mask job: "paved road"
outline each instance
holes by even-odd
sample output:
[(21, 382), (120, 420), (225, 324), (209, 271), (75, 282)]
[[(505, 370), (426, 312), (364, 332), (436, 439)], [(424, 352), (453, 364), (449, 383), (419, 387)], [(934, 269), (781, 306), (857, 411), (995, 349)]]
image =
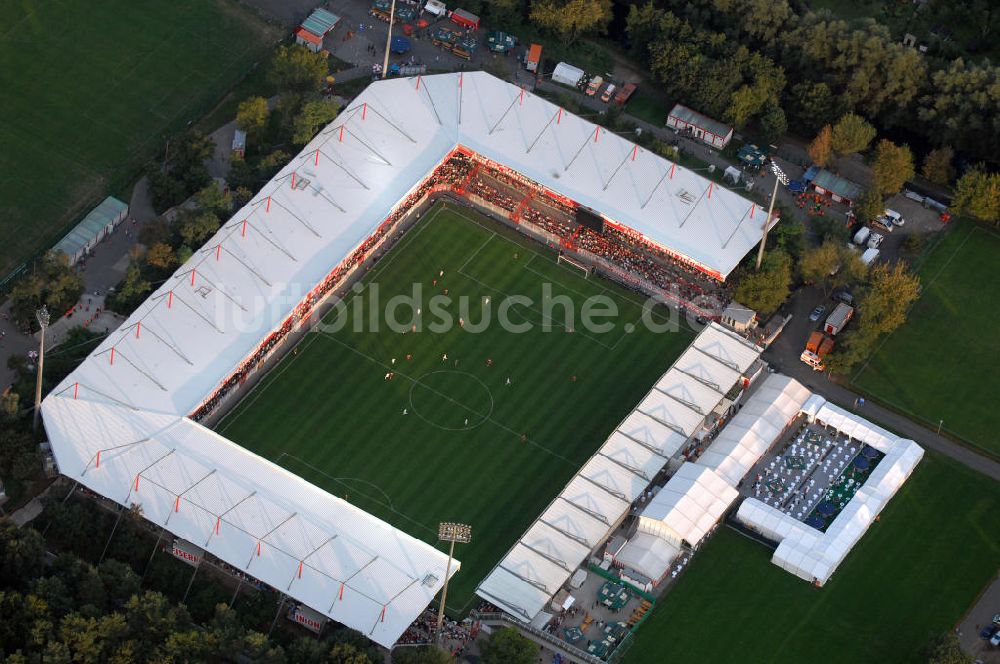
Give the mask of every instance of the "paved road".
[(825, 300), (825, 296), (816, 287), (807, 287), (795, 292), (790, 300), (783, 308), (783, 312), (794, 316), (780, 336), (764, 354), (764, 359), (777, 370), (798, 380), (812, 390), (838, 405), (853, 410), (890, 430), (914, 440), (923, 446), (941, 453), (1000, 482), (1000, 464), (933, 431), (895, 412), (867, 400), (862, 407), (855, 409), (854, 404), (859, 395), (842, 385), (831, 381), (825, 373), (813, 371), (810, 367), (798, 360), (808, 333), (819, 325), (808, 320), (809, 313), (817, 301)]
[(988, 642), (978, 637), (981, 628), (990, 624), (993, 616), (1000, 614), (1000, 574), (984, 591), (959, 624), (958, 633), (963, 650), (972, 655), (986, 664), (1000, 664), (1000, 648), (990, 646)]

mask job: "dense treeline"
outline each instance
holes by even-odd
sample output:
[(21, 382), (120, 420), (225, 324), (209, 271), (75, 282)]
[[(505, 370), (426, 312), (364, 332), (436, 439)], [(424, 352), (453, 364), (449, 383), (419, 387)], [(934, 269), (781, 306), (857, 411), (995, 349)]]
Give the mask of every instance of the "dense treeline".
[[(932, 147), (951, 146), (971, 163), (982, 160), (996, 163), (1000, 145), (1000, 68), (985, 58), (978, 62), (960, 57), (962, 52), (954, 40), (940, 39), (927, 55), (902, 44), (883, 23), (872, 19), (842, 20), (826, 11), (810, 12), (800, 0), (620, 0), (613, 4), (610, 0), (496, 0), (490, 3), (471, 2), (492, 21), (507, 25), (527, 21), (568, 43), (587, 35), (599, 35), (622, 26), (630, 53), (648, 66), (672, 98), (741, 127), (754, 122), (771, 135), (786, 122), (798, 132), (809, 137), (846, 114), (855, 113), (873, 123), (881, 131), (902, 130), (921, 139), (921, 154)], [(977, 38), (984, 43), (1000, 24), (1000, 11), (990, 3), (972, 0), (948, 3), (931, 0), (922, 11), (946, 24), (977, 25)]]
[[(232, 593), (203, 577), (184, 604), (170, 598), (187, 585), (193, 570), (161, 553), (161, 564), (149, 564), (150, 539), (135, 519), (127, 519), (108, 554), (96, 565), (86, 561), (100, 559), (114, 519), (91, 504), (51, 500), (41, 521), (63, 553), (47, 560), (45, 539), (32, 527), (17, 528), (10, 521), (0, 520), (0, 660), (11, 662), (252, 662), (334, 664), (371, 664), (382, 657), (361, 634), (345, 629), (329, 631), (323, 640), (275, 631), (272, 639), (265, 635), (275, 617), (277, 597), (269, 593), (254, 593), (230, 607)], [(122, 552), (124, 561), (110, 556)]]
[(789, 124), (809, 136), (847, 113), (856, 113), (883, 129), (902, 127), (919, 134), (931, 146), (950, 145), (973, 159), (995, 161), (1000, 144), (1000, 69), (987, 61), (976, 65), (958, 58), (947, 63), (927, 56), (893, 39), (887, 27), (871, 19), (848, 23), (825, 12), (796, 13), (785, 0), (670, 0), (630, 5), (625, 31), (633, 54), (643, 59), (672, 96), (741, 127), (781, 108), (787, 113)]

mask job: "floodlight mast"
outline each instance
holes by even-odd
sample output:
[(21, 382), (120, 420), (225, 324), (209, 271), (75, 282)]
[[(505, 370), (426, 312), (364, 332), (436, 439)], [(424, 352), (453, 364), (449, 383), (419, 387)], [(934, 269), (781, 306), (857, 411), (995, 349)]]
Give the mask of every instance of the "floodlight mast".
[(388, 70), (389, 55), (391, 46), (392, 35), (392, 31), (394, 20), (394, 16), (396, 0), (392, 0), (390, 8), (389, 23), (382, 73), (381, 79), (387, 78)]
[(469, 543), (471, 539), (471, 525), (451, 522), (440, 522), (439, 527), (439, 540), (450, 542), (449, 554), (435, 632), (435, 643), (440, 643), (442, 632), (446, 599), (450, 574), (450, 569), (453, 557), (455, 543)]
[(43, 371), (45, 333), (50, 321), (50, 314), (44, 304), (41, 308), (36, 311), (36, 318), (40, 326), (39, 358), (38, 359), (33, 424), (33, 429), (37, 431), (40, 415)]
[(756, 262), (756, 270), (760, 270), (762, 263), (764, 252), (772, 214), (775, 202), (779, 183), (783, 184), (787, 186), (790, 182), (788, 177), (773, 160), (770, 163), (770, 168), (776, 177), (775, 183), (766, 217), (764, 222), (762, 238), (760, 244)]

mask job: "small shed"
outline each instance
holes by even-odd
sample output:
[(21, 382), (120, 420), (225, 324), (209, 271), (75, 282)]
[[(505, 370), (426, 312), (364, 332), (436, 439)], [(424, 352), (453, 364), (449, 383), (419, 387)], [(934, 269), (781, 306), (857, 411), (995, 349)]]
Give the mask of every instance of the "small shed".
[(697, 139), (713, 147), (720, 149), (724, 148), (733, 137), (733, 128), (678, 103), (671, 111), (667, 119), (666, 125), (680, 132), (685, 132)]
[(242, 159), (245, 155), (247, 135), (245, 131), (239, 129), (235, 129), (234, 136), (232, 143), (232, 157)]
[(739, 333), (743, 333), (756, 327), (756, 312), (753, 310), (739, 303), (734, 301), (727, 306), (720, 317), (720, 322)]
[(860, 185), (821, 168), (812, 179), (811, 184), (817, 193), (829, 196), (836, 202), (852, 206), (862, 193), (862, 189)]
[(340, 17), (325, 9), (317, 8), (310, 14), (295, 32), (296, 42), (315, 52), (319, 52), (322, 48), (324, 37), (335, 28), (340, 21)]
[(128, 215), (128, 204), (113, 197), (109, 196), (89, 213), (54, 247), (54, 251), (64, 253), (69, 259), (69, 263), (73, 265), (102, 240), (110, 234), (118, 224), (122, 222)]

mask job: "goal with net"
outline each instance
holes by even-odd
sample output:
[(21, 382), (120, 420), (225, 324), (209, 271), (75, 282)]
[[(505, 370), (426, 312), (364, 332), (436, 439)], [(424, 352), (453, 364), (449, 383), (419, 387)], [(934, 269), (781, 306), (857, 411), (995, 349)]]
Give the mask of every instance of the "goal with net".
[(558, 254), (557, 263), (568, 266), (572, 269), (576, 271), (582, 272), (584, 278), (589, 278), (593, 270), (592, 267), (578, 260), (563, 254)]

